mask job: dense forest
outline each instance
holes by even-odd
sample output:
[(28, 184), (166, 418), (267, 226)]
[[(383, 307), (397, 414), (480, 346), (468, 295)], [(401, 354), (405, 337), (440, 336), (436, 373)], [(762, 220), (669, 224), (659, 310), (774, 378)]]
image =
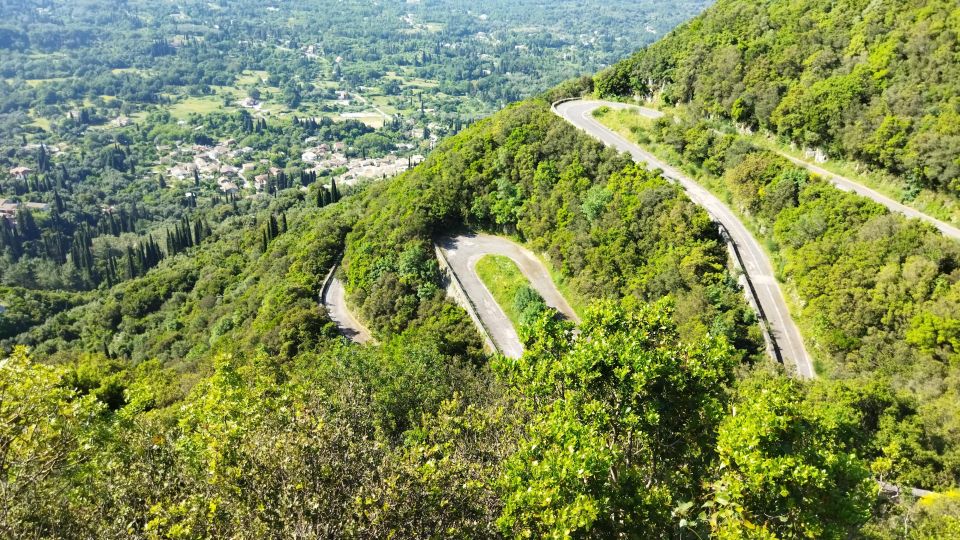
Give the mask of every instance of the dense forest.
[(771, 251), (782, 279), (799, 301), (798, 319), (810, 344), (821, 375), (873, 390), (885, 389), (873, 405), (892, 415), (884, 422), (877, 441), (898, 465), (900, 477), (911, 484), (948, 488), (957, 484), (960, 471), (954, 467), (957, 444), (953, 434), (957, 408), (957, 341), (954, 322), (960, 317), (958, 270), (960, 266), (960, 247), (931, 226), (893, 214), (870, 200), (839, 190), (767, 150), (753, 146), (734, 133), (717, 133), (706, 123), (689, 124), (669, 115), (645, 126), (635, 126), (635, 136), (682, 164), (703, 183), (725, 196)]
[[(870, 83), (842, 109), (873, 123), (879, 106), (907, 119), (897, 157), (931, 142), (951, 151), (948, 75), (957, 65), (932, 53), (955, 33), (941, 1), (896, 10), (886, 4), (722, 1), (663, 40), (595, 77), (574, 78), (526, 100), (507, 105), (587, 68), (600, 68), (702, 8), (705, 3), (613, 2), (595, 20), (582, 16), (591, 4), (495, 2), (482, 6), (439, 1), (363, 4), (356, 2), (47, 2), (0, 0), (0, 73), (0, 314), (0, 538), (812, 538), (927, 539), (960, 537), (960, 393), (960, 248), (933, 229), (831, 185), (748, 141), (741, 132), (761, 128), (864, 160), (845, 111), (814, 136), (779, 123), (793, 99), (825, 103), (811, 88), (833, 92), (837, 76)], [(678, 114), (634, 124), (623, 132), (676, 162), (728, 202), (769, 249), (821, 377), (797, 380), (765, 352), (759, 320), (746, 300), (719, 226), (676, 185), (584, 134), (551, 112), (552, 101), (594, 93), (628, 98), (639, 91), (682, 106)], [(541, 257), (581, 317), (578, 326), (557, 316), (528, 288), (516, 329), (526, 352), (518, 359), (490, 353), (469, 314), (450, 297), (433, 247), (448, 236), (474, 230), (510, 237)], [(377, 340), (360, 346), (343, 336), (320, 300), (325, 278), (337, 264), (350, 308)], [(406, 163), (390, 177), (350, 178), (349, 167), (389, 156)], [(886, 31), (901, 40), (884, 68), (862, 76)], [(390, 111), (376, 122), (354, 114), (374, 107)], [(921, 28), (929, 39), (922, 55), (910, 31)], [(939, 186), (949, 162), (921, 180)], [(923, 85), (904, 85), (908, 73), (928, 75)], [(598, 118), (626, 122), (627, 114), (605, 110)], [(705, 69), (721, 55), (738, 67)], [(909, 487), (936, 492), (918, 500)]]
[[(2, 522), (5, 532), (57, 537), (210, 536), (262, 537), (295, 534), (341, 537), (420, 536), (507, 537), (713, 534), (720, 537), (897, 537), (904, 524), (913, 537), (936, 537), (956, 526), (951, 497), (917, 508), (877, 498), (876, 479), (899, 481), (899, 467), (878, 446), (879, 434), (898, 413), (884, 386), (867, 387), (846, 381), (799, 383), (782, 374), (762, 353), (754, 320), (728, 269), (716, 226), (675, 187), (586, 137), (551, 114), (545, 100), (510, 107), (443, 143), (420, 167), (390, 182), (374, 184), (323, 208), (289, 190), (260, 213), (256, 224), (287, 223), (261, 252), (262, 227), (225, 222), (203, 244), (164, 260), (156, 268), (50, 320), (16, 340), (34, 346), (31, 353), (16, 348), (3, 371), (4, 414), (59, 418), (25, 440), (31, 422), (9, 425), (2, 435), (15, 443)], [(528, 352), (519, 360), (485, 357), (467, 315), (443, 296), (435, 261), (428, 255), (431, 237), (466, 226), (511, 232), (543, 250), (579, 294), (594, 301), (578, 330), (545, 314), (521, 329)], [(323, 276), (345, 241), (351, 294), (383, 345), (359, 348), (344, 343), (315, 299)], [(557, 205), (567, 211), (535, 212), (540, 205)], [(541, 223), (545, 215), (567, 217)]]
[(944, 192), (953, 197), (960, 197), (960, 165), (956, 151), (960, 144), (960, 65), (957, 61), (960, 11), (952, 0), (871, 0), (771, 2), (720, 0), (712, 9), (672, 32), (669, 36), (609, 69), (598, 80), (598, 92), (603, 95), (654, 94), (665, 103), (687, 103), (701, 116), (722, 116), (749, 128), (769, 130), (802, 147), (820, 149), (831, 155), (848, 157), (894, 174), (905, 184)]

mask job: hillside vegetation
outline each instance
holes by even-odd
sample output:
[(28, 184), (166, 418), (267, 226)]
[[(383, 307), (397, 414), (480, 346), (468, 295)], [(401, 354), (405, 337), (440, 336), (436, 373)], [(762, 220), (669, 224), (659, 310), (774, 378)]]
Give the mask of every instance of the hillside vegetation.
[[(795, 537), (845, 538), (858, 533), (886, 539), (905, 521), (912, 532), (937, 535), (957, 525), (954, 498), (947, 496), (926, 507), (894, 506), (877, 497), (876, 479), (897, 480), (899, 468), (879, 446), (883, 426), (898, 417), (883, 388), (824, 381), (801, 383), (783, 375), (763, 357), (754, 320), (730, 273), (716, 226), (674, 186), (586, 137), (550, 113), (545, 100), (513, 106), (447, 141), (420, 167), (392, 181), (376, 184), (323, 208), (294, 190), (282, 192), (257, 221), (265, 228), (235, 228), (229, 220), (195, 247), (12, 340), (36, 345), (32, 356), (16, 348), (0, 370), (0, 435), (12, 452), (1, 503), (0, 532), (14, 537), (282, 537), (292, 533), (320, 537), (428, 537), (440, 530), (452, 537), (638, 536)], [(578, 335), (547, 311), (521, 322), (527, 354), (517, 361), (484, 357), (466, 314), (445, 298), (430, 247), (431, 236), (465, 226), (513, 233), (545, 253), (578, 293), (597, 301), (584, 312)], [(357, 348), (338, 338), (316, 299), (321, 280), (344, 241), (346, 276), (360, 311), (384, 344)]]
[(597, 88), (602, 95), (658, 94), (666, 104), (688, 103), (700, 116), (716, 115), (750, 127), (769, 130), (803, 147), (824, 149), (829, 155), (852, 158), (900, 176), (908, 184), (960, 196), (960, 62), (956, 59), (960, 49), (960, 8), (953, 0), (803, 0), (785, 1), (719, 0), (711, 9), (598, 77)]
[[(718, 227), (678, 186), (589, 137), (550, 112), (552, 99), (586, 93), (595, 82), (587, 76), (453, 130), (420, 164), (393, 178), (349, 184), (307, 173), (296, 158), (309, 136), (359, 146), (370, 131), (356, 123), (296, 121), (220, 112), (178, 120), (157, 111), (126, 129), (132, 153), (119, 140), (106, 145), (101, 166), (79, 147), (51, 156), (42, 145), (32, 155), (46, 166), (17, 189), (54, 198), (50, 221), (18, 213), (16, 246), (62, 257), (68, 268), (4, 256), (0, 284), (0, 538), (237, 538), (512, 538), (927, 539), (960, 537), (960, 369), (960, 249), (926, 226), (832, 187), (771, 154), (695, 120), (668, 117), (636, 131), (720, 192), (769, 245), (824, 377), (796, 380), (765, 354), (758, 321), (742, 293)], [(951, 84), (952, 60), (939, 57), (957, 18), (948, 4), (721, 1), (701, 18), (595, 79), (600, 94), (659, 93), (669, 101), (857, 156), (856, 113), (880, 128), (875, 103), (908, 120), (891, 154), (942, 160), (915, 180), (948, 191), (952, 163), (935, 149), (954, 151)], [(560, 319), (517, 278), (512, 301), (525, 354), (516, 360), (486, 353), (468, 314), (446, 296), (433, 241), (466, 230), (511, 236), (547, 260), (562, 288), (582, 303), (579, 327)], [(173, 188), (151, 172), (135, 184), (133, 170), (111, 174), (130, 209), (105, 212), (86, 172), (127, 164), (128, 157), (203, 130), (221, 140), (240, 134), (267, 181), (263, 189), (221, 197), (213, 180), (188, 178)], [(319, 301), (323, 279), (339, 258), (350, 307), (376, 337), (374, 345), (357, 345), (342, 337)], [(261, 27), (231, 25), (205, 39), (176, 40), (176, 47), (216, 56), (217, 34), (251, 35), (251, 63), (266, 50), (280, 58), (309, 52)], [(905, 32), (896, 53), (919, 62), (870, 63), (879, 43), (910, 23), (927, 33), (932, 47), (920, 55)], [(46, 228), (68, 221), (78, 203), (92, 213), (70, 242), (56, 240)], [(185, 13), (219, 12), (219, 4), (189, 2), (168, 24), (187, 32)], [(938, 490), (922, 500), (880, 493), (887, 483)], [(442, 54), (408, 50), (415, 68), (428, 69)], [(150, 42), (162, 58), (182, 55), (159, 38)], [(278, 2), (263, 21), (282, 20), (291, 2)], [(0, 47), (23, 40), (0, 24)], [(905, 72), (928, 79), (912, 88), (902, 83)], [(488, 25), (467, 6), (470, 29)], [(411, 21), (424, 37), (438, 29)], [(244, 15), (261, 7), (244, 1)]]
[(853, 386), (886, 390), (875, 404), (891, 416), (881, 426), (877, 447), (897, 460), (898, 477), (914, 485), (946, 488), (956, 485), (960, 472), (954, 465), (958, 442), (953, 435), (957, 410), (957, 354), (960, 343), (954, 322), (960, 317), (960, 246), (925, 223), (900, 216), (857, 194), (843, 192), (769, 151), (753, 146), (734, 134), (718, 134), (702, 123), (688, 123), (669, 116), (653, 121), (639, 119), (635, 114), (609, 111), (600, 115), (604, 122), (630, 121), (623, 133), (644, 141), (691, 172), (698, 180), (726, 198), (742, 219), (764, 239), (787, 291), (795, 300), (794, 315), (811, 347), (821, 376), (846, 380)]

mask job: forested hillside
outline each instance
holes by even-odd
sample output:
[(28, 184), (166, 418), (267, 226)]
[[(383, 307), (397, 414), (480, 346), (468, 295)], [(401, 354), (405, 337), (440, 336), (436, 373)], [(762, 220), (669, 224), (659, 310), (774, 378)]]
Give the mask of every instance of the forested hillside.
[(803, 147), (822, 149), (832, 156), (845, 156), (896, 174), (906, 183), (960, 196), (960, 163), (956, 151), (960, 144), (960, 44), (960, 9), (953, 0), (811, 0), (781, 1), (719, 0), (713, 8), (600, 76), (597, 89), (602, 95), (657, 94), (666, 104), (687, 103), (699, 114), (723, 116), (746, 126), (772, 131)]
[(669, 296), (675, 299), (680, 322), (689, 328), (688, 337), (710, 331), (725, 334), (746, 357), (756, 353), (758, 335), (746, 335), (752, 315), (747, 311), (725, 266), (725, 251), (714, 224), (673, 186), (643, 170), (594, 141), (577, 134), (538, 102), (518, 104), (447, 141), (420, 167), (398, 182), (391, 184), (348, 235), (345, 261), (349, 289), (365, 318), (378, 329), (396, 331), (410, 324), (432, 289), (429, 278), (437, 273), (431, 244), (432, 238), (466, 227), (516, 234), (541, 252), (578, 293), (588, 299), (625, 297), (646, 302)]
[(929, 225), (900, 216), (863, 197), (841, 191), (767, 150), (753, 146), (734, 133), (716, 133), (705, 122), (689, 123), (669, 115), (655, 121), (638, 121), (633, 114), (601, 111), (600, 118), (628, 119), (633, 135), (680, 164), (701, 183), (722, 194), (764, 241), (787, 289), (796, 300), (794, 315), (804, 332), (821, 376), (840, 379), (873, 395), (873, 405), (891, 413), (880, 429), (877, 449), (897, 459), (898, 476), (912, 484), (945, 489), (958, 483), (960, 472), (953, 464), (960, 441), (954, 439), (954, 420), (960, 412), (957, 406), (957, 350), (956, 320), (960, 318), (959, 245)]
[[(422, 166), (390, 182), (375, 185), (322, 208), (296, 190), (282, 191), (251, 227), (228, 219), (198, 245), (95, 297), (74, 308), (15, 338), (34, 350), (16, 349), (0, 371), (4, 439), (12, 444), (0, 528), (9, 537), (276, 537), (294, 534), (327, 537), (424, 537), (436, 534), (475, 538), (582, 535), (586, 537), (704, 535), (842, 538), (857, 533), (888, 539), (904, 520), (916, 537), (934, 537), (956, 526), (949, 496), (926, 508), (894, 505), (877, 498), (876, 478), (896, 480), (897, 469), (877, 446), (877, 434), (898, 412), (865, 404), (883, 403), (883, 391), (827, 381), (806, 385), (783, 376), (762, 354), (754, 319), (732, 279), (716, 226), (675, 187), (577, 132), (550, 113), (546, 100), (515, 105), (445, 142)], [(515, 234), (546, 255), (571, 291), (595, 303), (585, 311), (579, 333), (546, 313), (520, 329), (529, 352), (520, 360), (486, 357), (465, 313), (444, 297), (430, 240), (466, 226)], [(322, 277), (343, 244), (350, 295), (383, 344), (360, 348), (343, 342), (316, 301)]]
[[(928, 539), (960, 537), (960, 247), (932, 228), (832, 186), (759, 147), (717, 117), (859, 159), (943, 192), (957, 191), (957, 9), (948, 2), (727, 0), (629, 60), (475, 120), (473, 115), (527, 92), (531, 81), (641, 45), (613, 37), (619, 27), (650, 34), (623, 13), (602, 12), (605, 29), (587, 32), (589, 5), (498, 2), (485, 6), (448, 2), (186, 2), (176, 5), (116, 1), (123, 9), (99, 12), (100, 1), (29, 1), (0, 29), (0, 120), (3, 205), (0, 234), (0, 538), (240, 538), (513, 538)], [(659, 120), (600, 114), (719, 193), (766, 244), (821, 377), (795, 379), (766, 352), (759, 319), (747, 302), (719, 226), (678, 185), (594, 140), (551, 111), (552, 101), (595, 92), (605, 95), (649, 94), (677, 106)], [(434, 246), (445, 237), (472, 231), (508, 236), (539, 256), (582, 319), (576, 327), (541, 304), (514, 319), (525, 353), (517, 359), (489, 352), (470, 315), (449, 296)], [(362, 346), (344, 336), (322, 303), (325, 278), (338, 262), (349, 309), (376, 338)], [(345, 177), (386, 155), (405, 158), (393, 176)], [(377, 123), (350, 115), (380, 107)], [(671, 18), (704, 4), (680, 2)], [(937, 491), (917, 501), (910, 486)], [(0, 0), (0, 13), (22, 4)], [(656, 25), (662, 9), (640, 23)], [(337, 13), (308, 13), (319, 5)]]

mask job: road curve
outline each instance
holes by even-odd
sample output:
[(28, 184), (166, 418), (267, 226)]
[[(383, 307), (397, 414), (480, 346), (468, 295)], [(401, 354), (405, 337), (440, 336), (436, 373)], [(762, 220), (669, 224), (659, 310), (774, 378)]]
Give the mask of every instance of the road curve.
[[(646, 163), (649, 169), (661, 169), (664, 176), (682, 186), (692, 201), (705, 208), (709, 215), (724, 227), (740, 259), (750, 287), (759, 305), (758, 310), (768, 323), (774, 356), (782, 359), (785, 365), (792, 363), (796, 368), (797, 374), (804, 378), (816, 377), (811, 358), (805, 348), (802, 337), (788, 310), (784, 296), (777, 281), (770, 261), (759, 243), (726, 205), (704, 188), (678, 170), (603, 125), (592, 116), (592, 112), (599, 107), (623, 108), (632, 106), (615, 102), (575, 100), (557, 104), (553, 111), (562, 118), (607, 145), (631, 155), (635, 161)], [(656, 117), (657, 111), (637, 107), (642, 113), (652, 118)]]
[[(842, 190), (858, 194), (886, 207), (891, 211), (913, 218), (919, 219), (932, 225), (948, 238), (960, 241), (960, 229), (948, 223), (928, 215), (916, 209), (896, 201), (870, 188), (843, 176), (831, 172), (817, 165), (795, 157), (776, 149), (771, 150), (794, 164), (803, 168), (814, 174), (823, 178)], [(603, 102), (603, 104), (615, 109), (631, 109), (636, 111), (644, 117), (655, 120), (665, 115), (662, 112), (654, 109), (629, 104), (614, 102)]]
[(546, 303), (574, 322), (580, 322), (578, 317), (557, 289), (546, 269), (533, 253), (512, 241), (501, 237), (482, 234), (468, 234), (444, 239), (438, 242), (450, 266), (462, 285), (465, 292), (476, 307), (476, 311), (502, 354), (512, 358), (519, 358), (523, 353), (523, 347), (514, 326), (476, 273), (475, 266), (484, 255), (503, 255), (514, 261), (533, 287), (544, 299)]
[(330, 318), (337, 326), (342, 334), (358, 344), (364, 344), (372, 341), (372, 336), (368, 329), (355, 318), (347, 307), (345, 296), (345, 290), (341, 281), (332, 276), (323, 296), (322, 302), (327, 311)]

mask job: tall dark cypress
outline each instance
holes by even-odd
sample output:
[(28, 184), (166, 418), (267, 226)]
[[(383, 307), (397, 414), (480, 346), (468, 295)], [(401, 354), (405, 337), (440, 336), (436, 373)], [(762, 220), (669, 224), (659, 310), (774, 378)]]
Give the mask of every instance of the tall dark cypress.
[(127, 245), (125, 257), (126, 261), (126, 279), (133, 279), (136, 275), (136, 267), (135, 267), (133, 250)]
[(279, 228), (275, 216), (271, 214), (269, 218), (268, 225), (268, 238), (271, 240), (277, 236), (279, 232)]

